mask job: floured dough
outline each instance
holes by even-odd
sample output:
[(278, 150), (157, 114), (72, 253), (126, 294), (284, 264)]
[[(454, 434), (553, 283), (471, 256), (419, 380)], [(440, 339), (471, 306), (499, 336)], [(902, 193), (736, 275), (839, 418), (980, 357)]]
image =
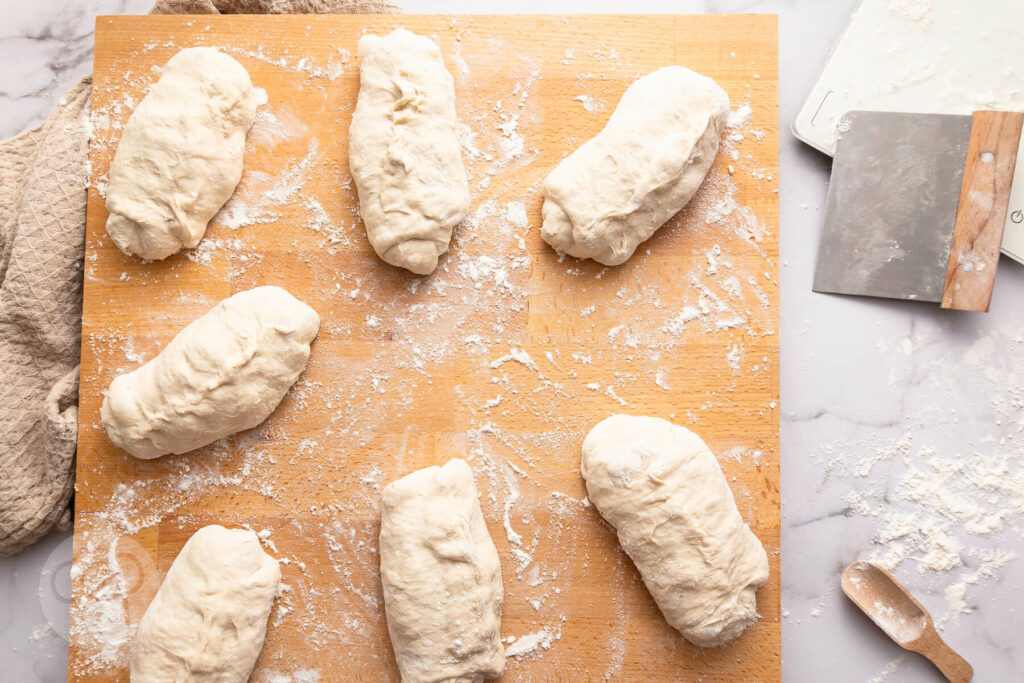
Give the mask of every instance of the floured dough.
[(470, 203), (468, 185), (460, 154), (460, 143), (457, 135), (453, 79), (446, 69), (439, 48), (432, 40), (399, 28), (384, 38), (365, 34), (358, 43), (360, 59), (360, 90), (349, 133), (349, 162), (360, 200), (360, 210), (372, 247), (384, 261), (419, 274), (429, 274), (436, 268), (439, 256), (448, 250), (453, 228), (467, 215)]
[(624, 263), (645, 240), (689, 202), (705, 178), (718, 151), (720, 131), (724, 128), (729, 112), (729, 97), (713, 80), (680, 66), (668, 66), (657, 70), (633, 83), (626, 91), (603, 130), (561, 162), (545, 179), (542, 236), (554, 248), (580, 258), (590, 258), (609, 266)]
[(263, 551), (257, 536), (253, 531), (212, 525), (199, 529), (187, 542), (172, 564), (163, 582), (140, 622), (132, 648), (130, 668), (130, 683), (169, 683), (174, 682), (245, 683), (263, 646), (268, 619), (281, 577), (278, 561)]
[(136, 370), (114, 378), (101, 407), (101, 420), (112, 443), (138, 458), (149, 459), (169, 453), (185, 453), (239, 431), (255, 427), (269, 416), (305, 367), (320, 320), (316, 312), (280, 287), (266, 286), (240, 292), (224, 300), (179, 333), (155, 358)]
[(430, 467), (411, 473), (384, 488), (380, 541), (381, 574), (388, 628), (403, 683), (440, 682), (474, 683), (502, 675), (505, 659), (499, 631), (503, 593), (499, 557), (483, 520), (471, 469), (462, 459), (452, 459), (442, 467)]
[(165, 65), (161, 77), (128, 120), (110, 168), (106, 204), (109, 214), (107, 232), (121, 251), (147, 259), (163, 259), (184, 248), (194, 248), (202, 238), (209, 222), (231, 195), (241, 178), (245, 137), (255, 118), (256, 101), (248, 73), (236, 60), (210, 47), (184, 48)]
[(736, 637), (758, 619), (755, 592), (769, 577), (768, 559), (761, 544), (741, 518), (717, 460), (697, 434), (659, 418), (616, 415), (595, 425), (584, 441), (581, 468), (590, 500), (617, 532), (622, 547), (632, 559), (667, 621), (692, 643), (705, 647), (718, 646)]

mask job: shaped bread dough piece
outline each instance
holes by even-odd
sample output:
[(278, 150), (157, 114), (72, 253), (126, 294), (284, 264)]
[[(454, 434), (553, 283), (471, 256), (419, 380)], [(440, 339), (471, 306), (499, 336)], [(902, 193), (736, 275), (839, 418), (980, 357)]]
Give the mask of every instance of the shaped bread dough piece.
[(245, 137), (255, 118), (256, 102), (248, 73), (235, 59), (212, 48), (200, 47), (184, 49), (166, 63), (161, 76), (128, 120), (110, 168), (106, 207), (110, 213), (105, 229), (121, 251), (147, 259), (163, 259), (184, 248), (194, 248), (203, 237), (208, 223), (232, 194), (242, 175)]
[(729, 111), (729, 97), (713, 80), (680, 66), (667, 66), (652, 72), (629, 86), (603, 130), (558, 164), (543, 182), (542, 238), (555, 248), (577, 258), (590, 258), (608, 266), (624, 263), (644, 241), (691, 200), (707, 174), (718, 151), (720, 131), (725, 127)]
[(742, 519), (717, 460), (699, 436), (682, 427), (658, 418), (616, 415), (602, 421), (589, 432), (583, 444), (582, 471), (590, 500), (613, 527), (624, 550), (632, 559), (666, 620), (688, 640), (701, 647), (715, 647), (733, 639), (758, 619), (755, 592), (768, 578), (769, 569), (766, 551)]
[(388, 628), (403, 683), (440, 682), (475, 683), (502, 675), (505, 659), (499, 633), (503, 594), (499, 558), (483, 520), (471, 469), (463, 460), (453, 459), (443, 466), (420, 469), (390, 484), (384, 488), (380, 540), (381, 575)]
[(256, 535), (252, 530), (237, 529), (229, 530), (217, 524), (200, 528), (187, 542), (172, 564), (155, 597), (142, 617), (132, 648), (130, 667), (130, 683), (158, 683), (193, 681), (224, 683), (245, 683), (263, 646), (268, 619), (281, 577), (278, 561), (264, 552)]
[(368, 237), (377, 254), (388, 263), (425, 276), (436, 268), (439, 256), (448, 250), (453, 227), (467, 215), (470, 203), (468, 185), (460, 154), (460, 143), (457, 135), (453, 79), (446, 69), (439, 48), (432, 40), (399, 28), (384, 38), (368, 34), (359, 39), (360, 89), (349, 132), (349, 160)]
[(316, 312), (280, 287), (266, 286), (240, 292), (224, 300), (179, 333), (154, 359), (132, 372), (114, 378), (101, 407), (101, 420), (112, 443), (136, 457), (148, 460), (169, 453), (185, 453), (261, 423), (271, 414), (305, 367), (320, 320)]

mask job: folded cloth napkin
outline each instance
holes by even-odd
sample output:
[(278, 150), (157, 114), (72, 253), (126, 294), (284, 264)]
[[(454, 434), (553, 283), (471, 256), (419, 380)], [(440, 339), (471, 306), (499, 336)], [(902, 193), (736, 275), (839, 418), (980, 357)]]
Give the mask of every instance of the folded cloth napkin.
[[(4, 384), (0, 394), (0, 558), (21, 551), (52, 529), (70, 528), (76, 440), (86, 196), (91, 79), (87, 77), (66, 94), (43, 124), (0, 144), (0, 380)], [(399, 10), (383, 0), (158, 0), (152, 10), (153, 14), (392, 13)]]

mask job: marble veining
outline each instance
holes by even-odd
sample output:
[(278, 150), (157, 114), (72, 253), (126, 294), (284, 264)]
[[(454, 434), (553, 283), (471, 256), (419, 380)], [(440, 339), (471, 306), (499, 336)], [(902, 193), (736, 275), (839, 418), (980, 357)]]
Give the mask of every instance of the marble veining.
[[(952, 314), (928, 306), (813, 294), (810, 289), (831, 161), (795, 140), (787, 129), (857, 0), (638, 0), (625, 7), (615, 0), (525, 0), (515, 5), (463, 0), (409, 0), (401, 3), (408, 12), (762, 12), (780, 13), (781, 66), (782, 370), (783, 672), (786, 681), (940, 681), (928, 662), (895, 646), (845, 599), (839, 587), (839, 573), (849, 561), (886, 550), (873, 542), (884, 528), (890, 506), (922, 520), (926, 503), (904, 500), (905, 477), (911, 468), (926, 466), (932, 452), (971, 463), (1020, 444), (1021, 401), (1016, 382), (1024, 382), (1024, 267), (1003, 259), (989, 315)], [(145, 13), (151, 0), (41, 0), (21, 4), (7, 0), (0, 37), (0, 137), (12, 136), (43, 120), (57, 99), (90, 69), (93, 24), (96, 14)], [(0, 670), (5, 680), (52, 681), (65, 679), (67, 609), (71, 545), (69, 533), (54, 534), (19, 556), (0, 560)], [(965, 590), (963, 603), (973, 611), (944, 619), (942, 635), (974, 664), (977, 681), (1017, 681), (1024, 666), (1016, 617), (1023, 604), (1024, 558), (1015, 558)], [(1024, 554), (1023, 518), (1011, 515), (992, 535), (966, 534), (952, 521), (950, 532), (960, 545), (951, 550), (963, 566), (940, 572), (921, 569), (928, 559), (911, 555), (895, 573), (939, 619), (950, 612), (946, 587), (958, 577), (980, 568), (985, 551)], [(945, 484), (952, 494), (963, 490), (954, 477)]]

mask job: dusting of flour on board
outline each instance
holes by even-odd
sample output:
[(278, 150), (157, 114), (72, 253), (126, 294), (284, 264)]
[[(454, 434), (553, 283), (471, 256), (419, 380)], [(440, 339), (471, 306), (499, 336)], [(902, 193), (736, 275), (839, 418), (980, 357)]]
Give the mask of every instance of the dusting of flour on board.
[[(378, 263), (367, 242), (346, 168), (344, 142), (326, 138), (289, 103), (266, 97), (247, 140), (247, 152), (262, 161), (246, 167), (238, 190), (212, 222), (201, 246), (152, 269), (132, 269), (131, 285), (152, 288), (161, 335), (131, 326), (86, 333), (96, 364), (89, 381), (136, 367), (156, 354), (168, 337), (214, 304), (217, 298), (188, 295), (187, 277), (224, 280), (233, 290), (293, 277), (324, 321), (308, 368), (267, 424), (216, 443), (201, 454), (132, 465), (136, 475), (115, 487), (106, 508), (89, 524), (89, 545), (77, 555), (76, 641), (87, 655), (76, 659), (79, 674), (123, 666), (148, 583), (163, 577), (155, 567), (140, 564), (141, 582), (125, 573), (135, 537), (186, 530), (207, 522), (200, 508), (210, 500), (269, 503), (276, 513), (246, 521), (283, 565), (284, 581), (270, 618), (272, 631), (300, 633), (305, 647), (324, 652), (374, 639), (388, 655), (376, 545), (382, 486), (416, 467), (464, 456), (475, 471), (485, 519), (503, 561), (508, 679), (525, 680), (527, 663), (557, 650), (572, 629), (565, 606), (582, 566), (607, 565), (614, 569), (609, 599), (619, 618), (607, 628), (607, 677), (618, 674), (626, 655), (626, 627), (637, 609), (622, 594), (641, 589), (630, 562), (598, 520), (579, 481), (568, 487), (550, 477), (549, 464), (562, 459), (559, 470), (578, 468), (580, 442), (591, 418), (565, 413), (564, 406), (582, 402), (606, 412), (650, 410), (664, 402), (681, 410), (664, 416), (699, 431), (703, 416), (729, 408), (742, 378), (770, 376), (774, 359), (753, 349), (778, 335), (767, 313), (777, 289), (772, 258), (762, 245), (777, 231), (744, 205), (738, 181), (770, 189), (775, 175), (756, 166), (749, 150), (763, 141), (756, 110), (737, 98), (716, 167), (689, 206), (639, 249), (627, 266), (607, 268), (555, 254), (539, 237), (540, 183), (552, 164), (541, 164), (536, 130), (561, 107), (583, 111), (600, 128), (621, 94), (604, 87), (600, 72), (640, 76), (641, 70), (613, 48), (580, 44), (565, 53), (566, 62), (592, 61), (561, 98), (540, 100), (546, 72), (533, 56), (510, 54), (496, 75), (483, 66), (481, 55), (502, 45), (459, 24), (456, 56), (444, 55), (454, 77), (464, 162), (473, 192), (471, 214), (454, 232), (451, 250), (431, 277), (412, 277)], [(236, 48), (214, 42), (235, 57), (299, 77), (334, 106), (332, 84), (358, 70), (358, 60), (341, 51), (325, 62), (259, 47)], [(110, 104), (94, 112), (95, 143), (112, 148), (128, 116), (157, 73), (127, 71)], [(255, 680), (277, 683), (325, 679), (296, 653), (274, 649), (273, 632)], [(701, 391), (674, 360), (691, 345), (722, 339), (716, 390)], [(458, 376), (429, 435), (415, 422), (422, 400), (454, 373)], [(722, 448), (723, 467), (754, 468), (765, 462), (762, 450), (737, 438)], [(501, 95), (482, 103), (468, 96), (486, 74), (508, 83)], [(561, 280), (565, 298), (537, 297), (539, 268)], [(755, 515), (754, 495), (732, 479), (738, 506), (747, 522)], [(569, 323), (526, 329), (527, 313), (549, 306), (551, 320)], [(100, 286), (110, 280), (102, 263), (90, 257), (85, 276)], [(556, 156), (569, 153), (584, 140), (570, 136), (557, 142)], [(116, 477), (121, 462), (102, 460), (95, 475)], [(583, 543), (598, 528), (607, 548)], [(124, 256), (102, 254), (123, 262), (118, 274), (138, 264)], [(99, 234), (90, 236), (90, 251), (109, 246)], [(777, 396), (757, 409), (765, 415), (777, 409)], [(669, 260), (671, 277), (650, 276)], [(156, 42), (141, 51), (178, 47)], [(337, 107), (350, 115), (354, 101)], [(371, 450), (378, 458), (354, 457)]]

